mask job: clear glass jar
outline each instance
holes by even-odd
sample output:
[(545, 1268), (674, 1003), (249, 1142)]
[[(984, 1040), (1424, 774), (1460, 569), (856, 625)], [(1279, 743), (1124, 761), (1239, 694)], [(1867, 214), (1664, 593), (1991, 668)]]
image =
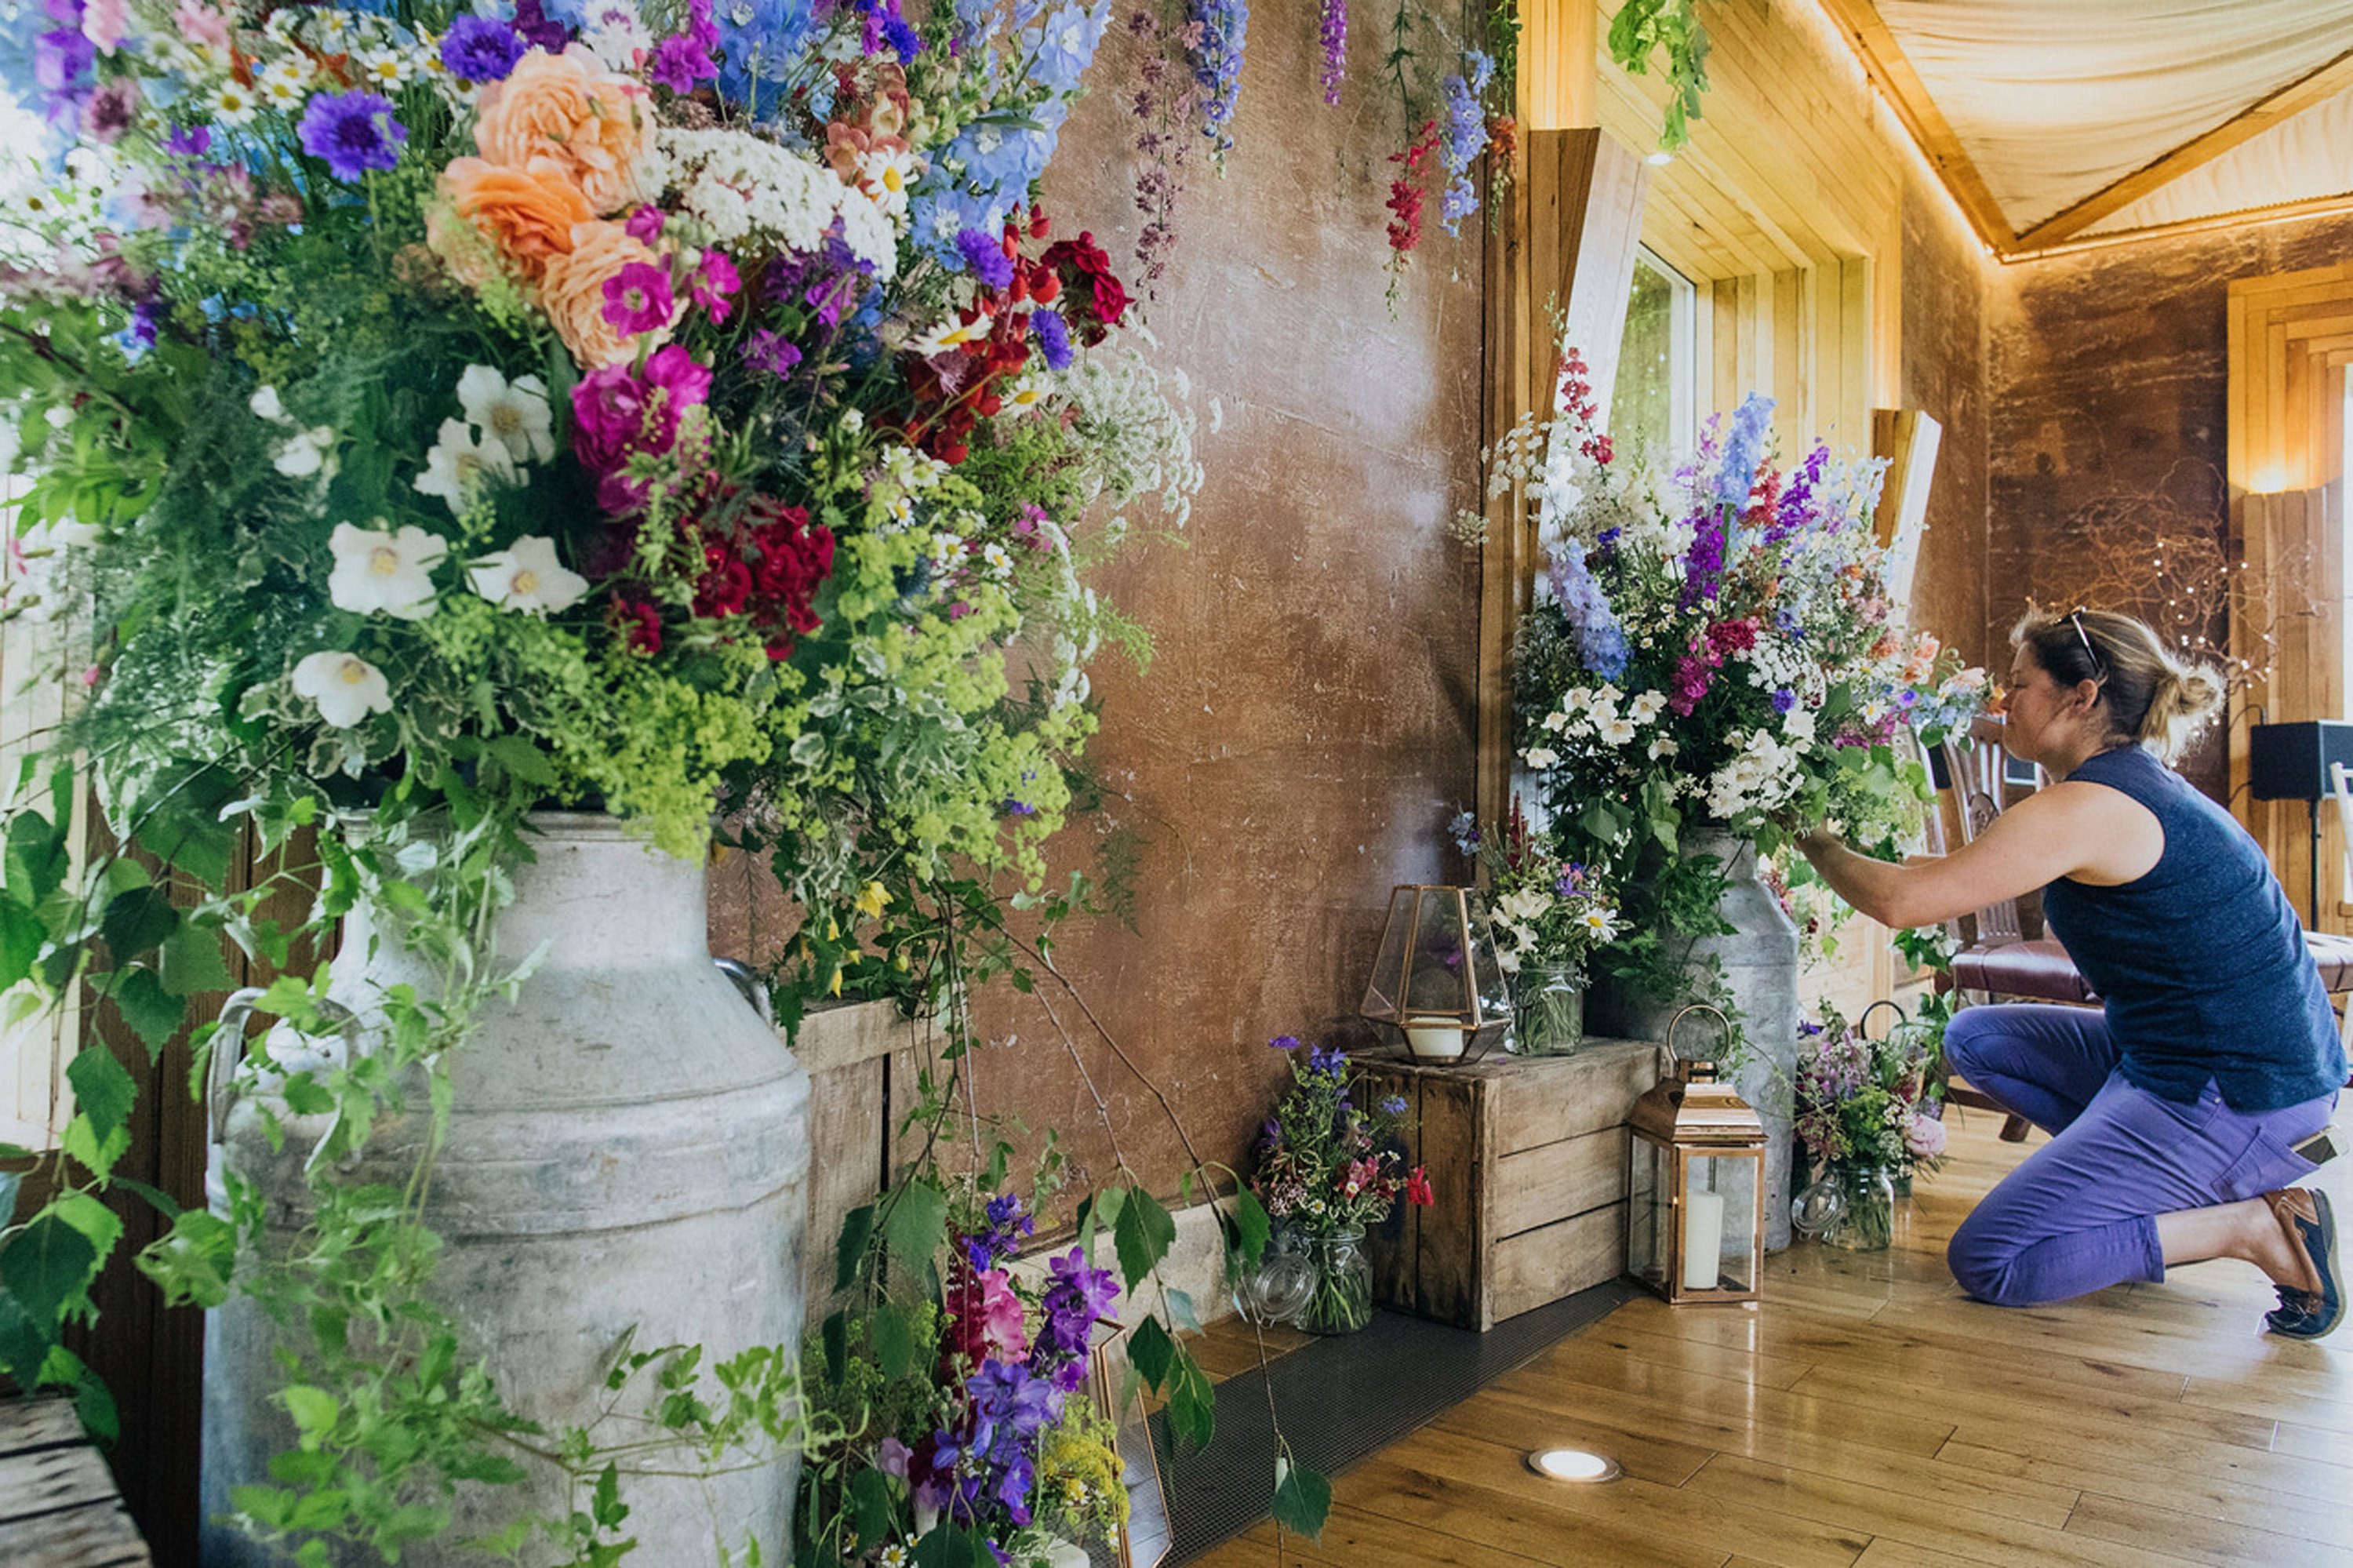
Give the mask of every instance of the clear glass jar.
[(1373, 1309), (1371, 1265), (1360, 1228), (1305, 1236), (1306, 1250), (1315, 1270), (1314, 1292), (1294, 1321), (1300, 1330), (1323, 1336), (1355, 1332), (1368, 1325)]
[(1314, 1291), (1317, 1277), (1314, 1261), (1309, 1256), (1305, 1236), (1285, 1226), (1277, 1226), (1270, 1236), (1258, 1266), (1237, 1280), (1234, 1288), (1235, 1305), (1246, 1320), (1265, 1325), (1288, 1323), (1304, 1310)]
[(1830, 1175), (1843, 1201), (1841, 1211), (1820, 1237), (1827, 1245), (1857, 1251), (1884, 1250), (1892, 1244), (1895, 1200), (1891, 1171), (1884, 1166), (1839, 1163), (1832, 1165)]
[(1532, 962), (1523, 964), (1516, 978), (1516, 1027), (1513, 1053), (1525, 1055), (1569, 1055), (1580, 1049), (1584, 1041), (1585, 978), (1580, 965)]

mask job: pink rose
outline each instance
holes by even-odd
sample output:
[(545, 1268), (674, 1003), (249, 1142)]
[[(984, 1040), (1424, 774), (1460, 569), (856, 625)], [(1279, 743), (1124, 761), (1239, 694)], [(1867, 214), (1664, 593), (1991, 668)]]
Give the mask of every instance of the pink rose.
[(1947, 1136), (1942, 1121), (1924, 1116), (1914, 1116), (1905, 1129), (1905, 1139), (1906, 1148), (1916, 1159), (1933, 1159), (1942, 1154), (1947, 1147)]

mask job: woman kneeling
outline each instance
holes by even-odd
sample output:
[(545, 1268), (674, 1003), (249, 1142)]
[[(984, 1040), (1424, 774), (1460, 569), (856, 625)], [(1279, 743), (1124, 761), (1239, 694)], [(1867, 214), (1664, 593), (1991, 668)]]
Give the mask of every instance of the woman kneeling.
[(2138, 620), (2081, 609), (2063, 617), (2032, 612), (2016, 628), (2003, 746), (2058, 780), (2009, 810), (1957, 854), (1890, 864), (1860, 855), (1826, 832), (1799, 844), (1833, 889), (1862, 912), (1897, 928), (1926, 925), (2042, 889), (2047, 926), (2104, 1001), (2101, 1011), (2042, 1005), (1974, 1006), (1957, 1014), (1946, 1035), (1950, 1065), (1973, 1086), (2054, 1136), (1992, 1191), (1953, 1236), (1948, 1259), (1961, 1286), (1989, 1303), (2021, 1306), (2073, 1297), (2122, 1281), (2161, 1281), (2167, 1264), (2230, 1255), (2260, 1266), (2279, 1288), (2280, 1306), (2264, 1319), (2274, 1333), (2317, 1339), (2343, 1317), (2333, 1219), (2326, 1194), (2291, 1185), (2315, 1169), (2293, 1147), (2327, 1125), (2348, 1067), (2332, 1013), (2295, 916), (2257, 844), (2230, 816), (2166, 765), (2220, 705), (2222, 685), (2211, 672), (2180, 663)]

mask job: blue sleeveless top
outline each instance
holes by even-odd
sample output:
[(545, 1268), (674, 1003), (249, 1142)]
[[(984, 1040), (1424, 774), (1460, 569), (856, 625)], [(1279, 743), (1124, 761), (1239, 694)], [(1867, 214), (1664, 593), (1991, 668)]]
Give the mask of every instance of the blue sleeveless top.
[(2164, 833), (2161, 858), (2147, 874), (2121, 885), (2103, 888), (2062, 877), (2042, 890), (2046, 922), (2101, 999), (2125, 1076), (2138, 1087), (2172, 1101), (2195, 1102), (2210, 1079), (2233, 1109), (2258, 1114), (2320, 1097), (2346, 1083), (2347, 1065), (2337, 1026), (2296, 916), (2256, 842), (2227, 812), (2138, 745), (2094, 755), (2069, 777), (2116, 789), (2153, 812)]

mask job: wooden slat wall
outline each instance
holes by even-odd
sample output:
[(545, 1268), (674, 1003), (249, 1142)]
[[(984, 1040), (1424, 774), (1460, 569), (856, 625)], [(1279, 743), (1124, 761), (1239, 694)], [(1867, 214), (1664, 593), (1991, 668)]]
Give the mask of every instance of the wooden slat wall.
[[(2253, 722), (2349, 717), (2345, 684), (2344, 424), (2347, 366), (2353, 358), (2353, 263), (2232, 282), (2228, 294), (2228, 476), (2231, 487), (2231, 555), (2242, 570), (2232, 604), (2230, 658), (2269, 677), (2252, 681), (2234, 697), (2230, 715), (2229, 775), (2233, 809), (2262, 844), (2300, 912), (2312, 906), (2310, 817), (2304, 803), (2253, 801), (2247, 790), (2247, 731)], [(2323, 812), (2318, 905), (2322, 929), (2349, 932), (2343, 839), (2333, 811)]]

